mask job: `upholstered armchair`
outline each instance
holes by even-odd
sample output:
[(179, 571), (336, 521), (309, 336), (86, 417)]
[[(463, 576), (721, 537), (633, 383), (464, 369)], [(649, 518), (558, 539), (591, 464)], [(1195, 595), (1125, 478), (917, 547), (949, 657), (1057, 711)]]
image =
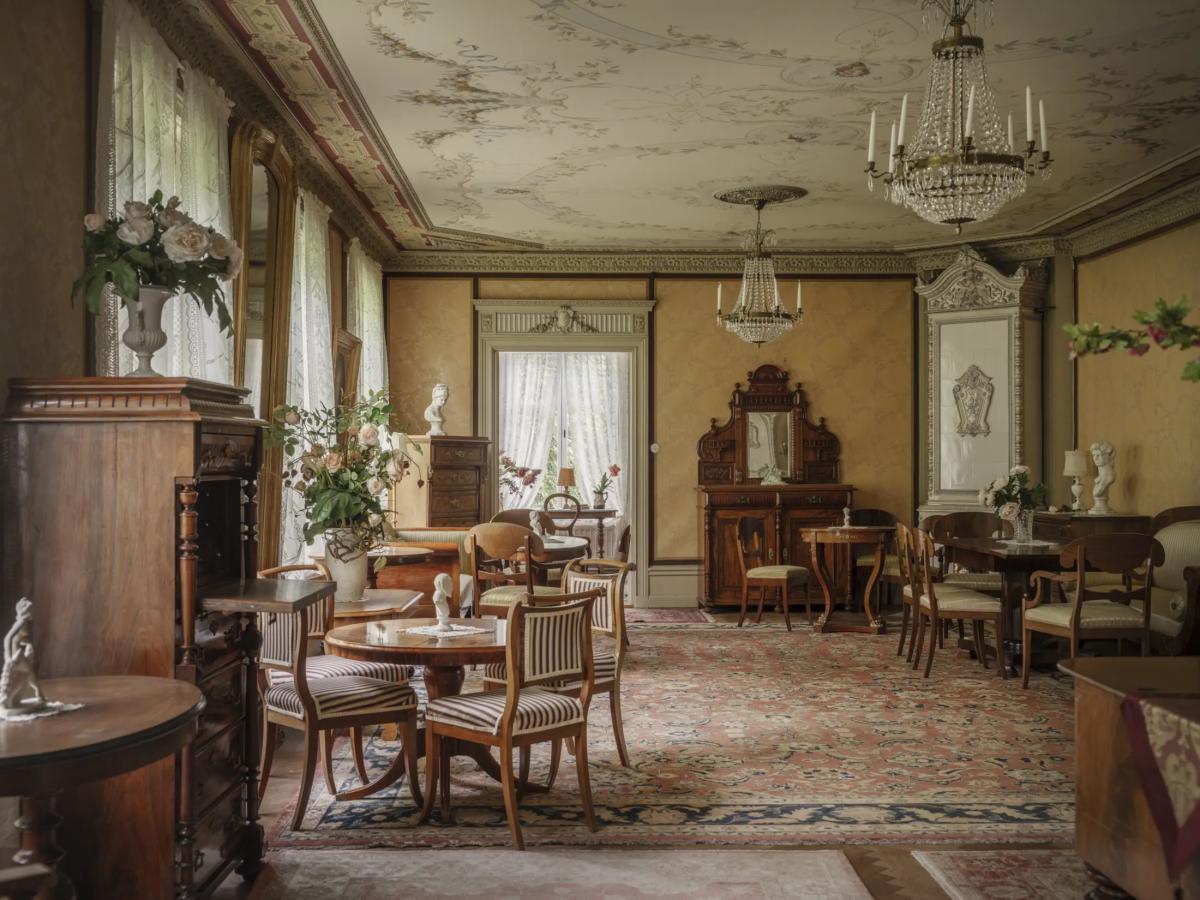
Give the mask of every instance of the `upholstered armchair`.
[(1200, 506), (1171, 508), (1160, 513), (1153, 520), (1152, 529), (1165, 554), (1164, 562), (1153, 570), (1150, 591), (1150, 626), (1152, 647), (1157, 651), (1173, 655), (1184, 653), (1200, 653), (1196, 623), (1200, 601)]

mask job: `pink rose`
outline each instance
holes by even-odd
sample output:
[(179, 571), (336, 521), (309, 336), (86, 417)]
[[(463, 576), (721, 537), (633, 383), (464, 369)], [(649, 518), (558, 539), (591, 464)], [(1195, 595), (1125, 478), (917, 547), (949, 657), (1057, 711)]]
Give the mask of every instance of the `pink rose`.
[(1147, 333), (1156, 343), (1161, 344), (1167, 336), (1167, 331), (1156, 325), (1148, 325), (1146, 329)]
[(1014, 522), (1018, 517), (1020, 513), (1020, 507), (1016, 502), (1008, 501), (999, 508), (998, 513), (999, 517), (1006, 521)]
[(609, 472), (610, 476), (614, 478), (619, 476), (621, 471), (620, 466), (614, 463), (609, 466)]
[(1138, 357), (1145, 355), (1150, 350), (1149, 345), (1137, 345), (1129, 348), (1129, 354)]

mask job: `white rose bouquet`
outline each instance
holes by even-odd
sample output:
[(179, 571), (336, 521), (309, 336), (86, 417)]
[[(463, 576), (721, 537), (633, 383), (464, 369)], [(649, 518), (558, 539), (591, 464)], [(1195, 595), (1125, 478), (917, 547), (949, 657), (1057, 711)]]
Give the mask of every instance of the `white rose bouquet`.
[(981, 503), (994, 509), (999, 517), (1007, 521), (1016, 522), (1021, 514), (1044, 504), (1046, 493), (1046, 489), (1043, 483), (1031, 483), (1029, 466), (1017, 465), (1011, 468), (1007, 476), (998, 477), (987, 487), (980, 491), (979, 498)]
[(146, 202), (132, 201), (125, 203), (123, 213), (108, 219), (94, 212), (84, 216), (86, 269), (73, 285), (72, 299), (81, 292), (89, 309), (94, 313), (98, 311), (104, 286), (111, 283), (122, 301), (137, 301), (140, 286), (152, 285), (180, 291), (192, 297), (210, 316), (216, 308), (221, 331), (231, 330), (232, 322), (221, 284), (222, 280), (237, 278), (242, 266), (243, 251), (233, 239), (193, 222), (187, 214), (179, 209), (179, 197), (171, 197), (164, 202), (162, 192), (157, 190)]
[[(302, 495), (307, 519), (304, 538), (310, 546), (318, 535), (328, 532), (327, 552), (340, 560), (350, 558), (383, 542), (387, 534), (382, 495), (393, 483), (402, 479), (414, 469), (419, 479), (420, 468), (409, 450), (421, 451), (403, 432), (388, 433), (387, 426), (393, 410), (384, 392), (375, 392), (354, 405), (310, 411), (284, 404), (273, 411), (272, 424), (267, 434), (267, 445), (283, 447), (285, 454), (283, 485)], [(382, 567), (386, 560), (381, 557), (375, 565)]]

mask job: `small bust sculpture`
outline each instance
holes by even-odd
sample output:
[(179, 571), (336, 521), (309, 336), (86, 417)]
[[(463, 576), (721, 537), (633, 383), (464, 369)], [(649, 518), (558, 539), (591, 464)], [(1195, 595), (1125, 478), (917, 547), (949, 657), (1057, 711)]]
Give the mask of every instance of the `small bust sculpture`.
[(34, 663), (34, 649), (30, 634), (32, 622), (32, 603), (24, 597), (16, 604), (16, 618), (4, 640), (4, 662), (3, 671), (0, 675), (0, 714), (28, 714), (43, 709), (47, 703), (38, 685)]
[(843, 521), (842, 528), (848, 528), (852, 527), (851, 518), (851, 511), (849, 507), (843, 507)]
[(544, 530), (541, 515), (538, 510), (530, 510), (529, 517), (529, 527), (534, 533), (540, 536), (544, 536)]
[(449, 602), (452, 595), (453, 585), (450, 574), (440, 572), (434, 579), (434, 589), (433, 604), (438, 622), (437, 630), (441, 632), (453, 632), (453, 626), (449, 623), (450, 613), (450, 607)]
[(1109, 441), (1099, 441), (1091, 444), (1089, 449), (1098, 473), (1092, 487), (1093, 505), (1088, 513), (1096, 515), (1105, 515), (1111, 512), (1108, 502), (1108, 492), (1115, 479), (1115, 448)]
[(432, 393), (432, 401), (425, 411), (424, 417), (430, 426), (427, 436), (438, 436), (445, 435), (443, 409), (448, 400), (449, 392), (448, 386), (443, 383), (439, 383), (434, 386)]

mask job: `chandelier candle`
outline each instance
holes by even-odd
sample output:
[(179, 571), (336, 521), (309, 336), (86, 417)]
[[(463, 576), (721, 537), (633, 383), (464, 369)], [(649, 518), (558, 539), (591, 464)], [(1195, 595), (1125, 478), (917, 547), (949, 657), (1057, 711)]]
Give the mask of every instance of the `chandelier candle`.
[(870, 118), (869, 132), (867, 154), (867, 160), (868, 164), (873, 163), (875, 159), (876, 129), (876, 111), (872, 110)]
[(889, 165), (888, 169), (889, 173), (895, 173), (897, 137), (896, 124), (893, 120), (891, 124), (891, 128), (889, 144)]
[(1039, 99), (1038, 103), (1041, 149), (1043, 153), (1049, 153), (1047, 134), (1047, 129), (1044, 110), (1044, 101)]
[(905, 125), (907, 116), (908, 94), (903, 95), (901, 108), (899, 128), (898, 138), (897, 142), (899, 147), (903, 148), (905, 141)]
[(1027, 143), (1032, 143), (1034, 139), (1033, 137), (1032, 112), (1032, 99), (1031, 88), (1027, 84), (1025, 95), (1026, 119), (1026, 137)]

